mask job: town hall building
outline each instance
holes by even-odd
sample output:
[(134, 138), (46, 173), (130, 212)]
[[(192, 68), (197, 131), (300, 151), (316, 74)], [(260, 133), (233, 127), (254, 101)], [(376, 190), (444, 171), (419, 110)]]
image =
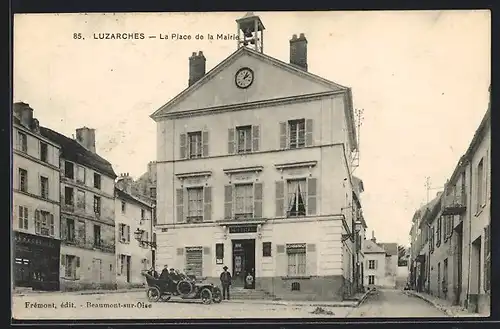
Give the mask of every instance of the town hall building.
[[(308, 72), (307, 55), (307, 40), (304, 34), (294, 35), (290, 41), (290, 62), (286, 63), (265, 54), (263, 37), (265, 28), (259, 17), (250, 13), (237, 21), (239, 34), (237, 50), (210, 71), (205, 73), (206, 60), (204, 52), (193, 53), (189, 60), (189, 87), (151, 115), (157, 126), (156, 192), (157, 202), (157, 264), (176, 268), (218, 284), (223, 266), (227, 266), (233, 277), (233, 289), (246, 288), (262, 290), (281, 299), (341, 300), (354, 293), (356, 260), (359, 222), (353, 199), (355, 184), (352, 174), (353, 163), (357, 145), (351, 89)], [(246, 286), (244, 278), (250, 273), (255, 279), (255, 285)]]

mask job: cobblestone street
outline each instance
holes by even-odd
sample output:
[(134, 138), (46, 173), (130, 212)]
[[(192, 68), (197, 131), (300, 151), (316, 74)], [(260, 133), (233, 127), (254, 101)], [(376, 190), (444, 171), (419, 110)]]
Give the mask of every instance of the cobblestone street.
[[(321, 317), (344, 318), (352, 308), (346, 307), (322, 307), (318, 313), (317, 306), (305, 306), (266, 304), (261, 301), (224, 301), (219, 304), (204, 305), (196, 301), (178, 301), (148, 303), (145, 292), (131, 292), (129, 293), (114, 293), (98, 295), (79, 295), (67, 293), (43, 294), (37, 294), (21, 296), (13, 296), (13, 317), (17, 319), (109, 319), (166, 319), (199, 318), (310, 318)], [(38, 308), (36, 304), (29, 303), (52, 304), (57, 308)], [(120, 303), (119, 308), (113, 307), (104, 308), (104, 306)]]
[(348, 317), (431, 317), (448, 317), (445, 313), (439, 310), (425, 301), (416, 297), (409, 296), (403, 293), (403, 291), (397, 290), (382, 289), (369, 296), (367, 300), (359, 307), (350, 313)]

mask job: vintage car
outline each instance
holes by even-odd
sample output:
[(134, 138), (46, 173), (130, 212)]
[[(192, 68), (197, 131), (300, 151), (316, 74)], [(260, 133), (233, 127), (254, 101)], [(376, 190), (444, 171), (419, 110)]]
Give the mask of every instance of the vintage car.
[(148, 286), (147, 291), (147, 297), (149, 301), (153, 302), (170, 300), (173, 296), (177, 296), (183, 299), (200, 299), (204, 304), (219, 303), (222, 301), (222, 294), (220, 288), (211, 283), (203, 282), (197, 282), (196, 279), (183, 273), (177, 272), (179, 279), (178, 281), (168, 280), (169, 281), (156, 278), (147, 272), (143, 272)]

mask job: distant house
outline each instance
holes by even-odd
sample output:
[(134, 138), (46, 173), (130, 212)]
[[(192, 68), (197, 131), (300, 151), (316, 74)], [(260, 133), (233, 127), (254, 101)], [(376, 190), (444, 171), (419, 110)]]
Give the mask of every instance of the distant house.
[(364, 279), (364, 285), (368, 287), (373, 287), (396, 288), (396, 280), (398, 265), (398, 247), (397, 243), (377, 243), (373, 231), (371, 240), (365, 240), (363, 251), (365, 256), (365, 267), (366, 269)]

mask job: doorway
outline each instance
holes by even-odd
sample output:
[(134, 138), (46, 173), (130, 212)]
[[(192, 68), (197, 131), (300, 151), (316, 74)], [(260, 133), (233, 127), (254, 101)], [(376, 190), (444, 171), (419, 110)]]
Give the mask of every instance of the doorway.
[(481, 272), (481, 236), (472, 243), (471, 258), (470, 260), (471, 264), (470, 290), (469, 303), (469, 309), (473, 312), (478, 312), (478, 300), (480, 292)]
[(96, 283), (100, 283), (102, 278), (102, 260), (97, 258), (94, 258), (93, 260), (92, 267), (94, 282)]
[[(238, 287), (250, 289), (255, 289), (255, 239), (247, 239), (245, 240), (232, 240), (233, 260), (233, 267), (232, 271), (233, 275), (233, 286)], [(249, 274), (252, 276), (253, 280), (245, 280)]]
[(455, 232), (456, 246), (455, 259), (457, 266), (455, 267), (457, 272), (456, 274), (457, 276), (456, 286), (455, 299), (454, 301), (455, 305), (460, 305), (460, 301), (462, 290), (462, 282), (463, 278), (462, 269), (463, 265), (462, 264), (463, 244), (462, 237), (462, 223), (457, 228)]

